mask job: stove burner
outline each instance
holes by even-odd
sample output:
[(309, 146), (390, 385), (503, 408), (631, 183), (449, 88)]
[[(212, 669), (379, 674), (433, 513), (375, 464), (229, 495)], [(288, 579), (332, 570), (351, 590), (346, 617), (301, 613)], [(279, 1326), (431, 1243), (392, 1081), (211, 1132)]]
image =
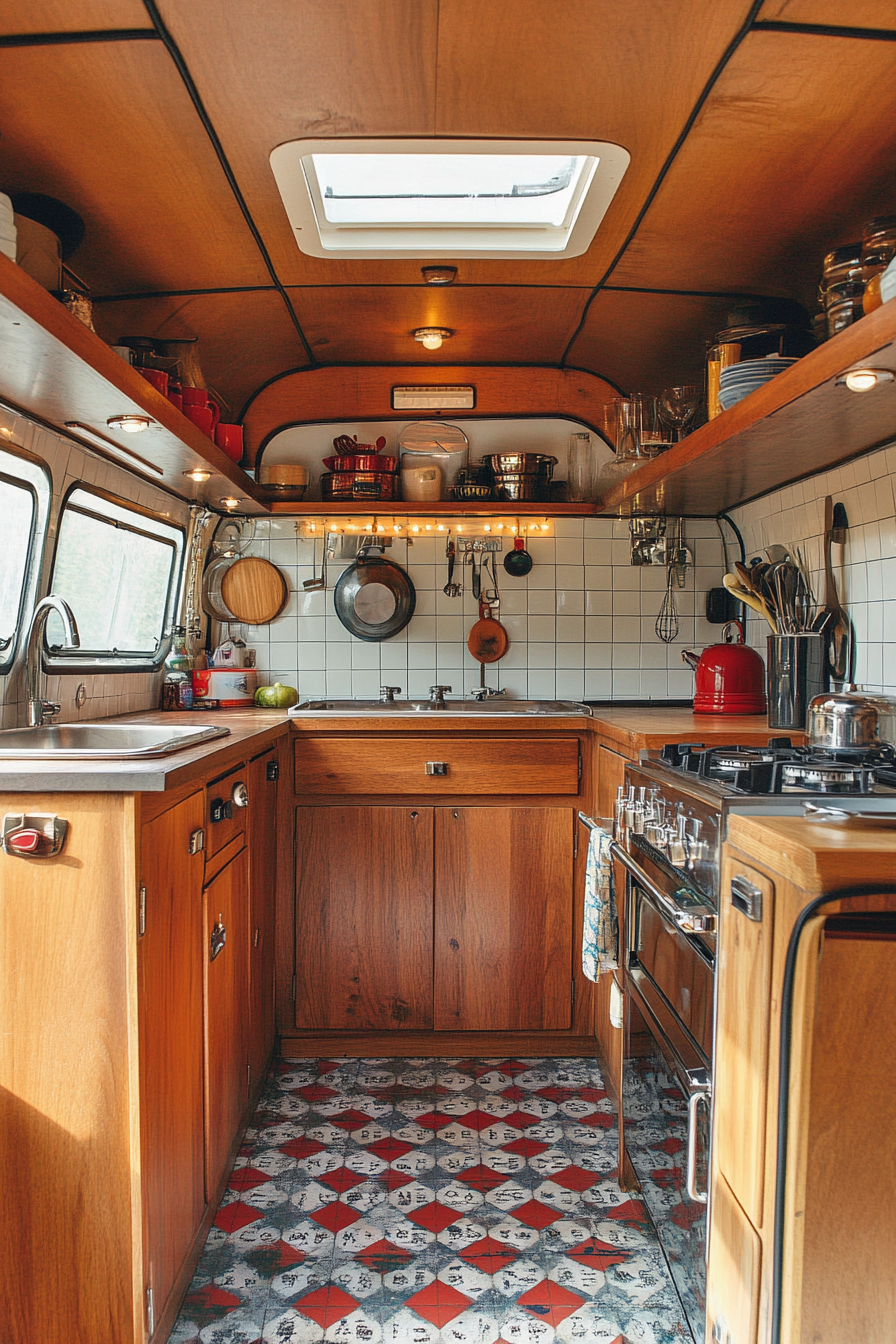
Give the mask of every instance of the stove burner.
[(748, 768), (754, 764), (771, 762), (774, 758), (773, 754), (765, 753), (759, 750), (737, 750), (719, 749), (712, 752), (711, 769), (721, 771), (733, 771)]
[(793, 765), (782, 765), (780, 773), (782, 791), (810, 791), (822, 793), (829, 792), (840, 793), (867, 792), (866, 779), (868, 772), (859, 765), (853, 768), (843, 765), (812, 764), (807, 762)]
[(770, 739), (767, 746), (730, 745), (723, 747), (707, 747), (701, 743), (669, 744), (661, 749), (661, 759), (674, 772), (711, 781), (740, 794), (765, 795), (787, 792), (866, 794), (875, 790), (888, 792), (896, 786), (896, 750), (887, 746), (866, 752), (824, 750), (807, 746), (794, 746), (789, 738)]

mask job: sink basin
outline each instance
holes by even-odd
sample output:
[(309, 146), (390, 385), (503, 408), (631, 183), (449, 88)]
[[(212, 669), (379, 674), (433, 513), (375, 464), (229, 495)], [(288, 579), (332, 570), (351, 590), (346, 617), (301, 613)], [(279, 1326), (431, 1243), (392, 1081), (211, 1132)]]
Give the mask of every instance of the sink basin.
[(25, 759), (74, 759), (95, 758), (128, 759), (164, 756), (230, 734), (230, 728), (211, 726), (198, 727), (89, 722), (70, 724), (50, 724), (33, 728), (19, 728), (0, 731), (0, 758)]
[(494, 697), (480, 702), (467, 700), (447, 700), (443, 706), (435, 707), (427, 700), (398, 700), (387, 703), (377, 700), (350, 699), (344, 700), (316, 700), (304, 702), (288, 711), (291, 717), (314, 716), (425, 716), (435, 718), (445, 715), (506, 716), (543, 716), (586, 717), (592, 713), (587, 706), (574, 702), (505, 699), (501, 697)]

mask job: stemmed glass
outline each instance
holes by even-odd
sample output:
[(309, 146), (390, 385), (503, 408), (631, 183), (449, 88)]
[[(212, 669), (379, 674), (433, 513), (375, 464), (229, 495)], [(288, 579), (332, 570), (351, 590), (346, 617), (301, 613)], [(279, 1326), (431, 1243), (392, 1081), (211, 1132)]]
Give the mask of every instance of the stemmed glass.
[(685, 437), (684, 430), (696, 413), (701, 401), (703, 391), (701, 387), (690, 385), (663, 389), (660, 398), (660, 407), (663, 418), (673, 431), (673, 438), (677, 442)]

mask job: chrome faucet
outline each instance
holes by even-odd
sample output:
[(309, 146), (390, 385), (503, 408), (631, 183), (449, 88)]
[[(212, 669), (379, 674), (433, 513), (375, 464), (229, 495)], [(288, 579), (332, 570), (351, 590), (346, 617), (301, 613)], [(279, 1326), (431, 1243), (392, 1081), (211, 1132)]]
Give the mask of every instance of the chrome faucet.
[(76, 621), (69, 605), (63, 598), (51, 594), (40, 600), (34, 608), (28, 633), (26, 659), (26, 686), (28, 727), (42, 726), (46, 716), (51, 716), (59, 712), (61, 707), (58, 703), (43, 700), (40, 695), (41, 650), (45, 626), (51, 612), (56, 611), (64, 626), (65, 648), (80, 648), (80, 641)]
[(451, 692), (453, 687), (446, 685), (436, 685), (430, 687), (430, 698), (429, 703), (431, 709), (446, 709), (445, 692)]
[(486, 686), (475, 687), (470, 693), (475, 701), (481, 702), (494, 697), (501, 697), (505, 696), (505, 689), (496, 689)]

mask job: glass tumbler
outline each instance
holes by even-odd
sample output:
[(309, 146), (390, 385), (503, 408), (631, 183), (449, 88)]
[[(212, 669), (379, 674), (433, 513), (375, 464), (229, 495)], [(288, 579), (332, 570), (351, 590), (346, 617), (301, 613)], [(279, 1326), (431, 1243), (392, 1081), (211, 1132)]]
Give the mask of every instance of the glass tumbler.
[(596, 461), (590, 433), (578, 432), (569, 435), (567, 462), (567, 499), (574, 502), (592, 502), (596, 495)]

